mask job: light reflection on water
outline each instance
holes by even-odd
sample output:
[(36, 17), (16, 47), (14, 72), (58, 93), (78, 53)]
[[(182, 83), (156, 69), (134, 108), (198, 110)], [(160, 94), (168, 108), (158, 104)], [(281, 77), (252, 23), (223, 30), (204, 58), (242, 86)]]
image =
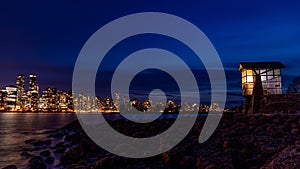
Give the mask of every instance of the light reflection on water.
[(2, 112), (0, 115), (0, 168), (4, 167), (11, 164), (15, 165), (19, 168), (26, 168), (28, 165), (28, 159), (20, 155), (22, 149), (31, 147), (28, 145), (23, 142), (30, 139), (45, 140), (48, 134), (43, 133), (43, 132), (59, 128), (76, 119), (77, 119), (76, 114), (62, 114), (40, 113), (8, 113)]

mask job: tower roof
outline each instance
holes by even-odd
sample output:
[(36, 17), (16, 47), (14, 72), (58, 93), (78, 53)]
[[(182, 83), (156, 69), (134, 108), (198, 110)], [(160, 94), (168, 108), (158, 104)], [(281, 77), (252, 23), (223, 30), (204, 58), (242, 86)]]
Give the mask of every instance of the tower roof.
[(284, 65), (280, 62), (241, 62), (238, 69), (240, 72), (243, 69), (265, 69), (269, 68), (280, 69), (284, 68)]

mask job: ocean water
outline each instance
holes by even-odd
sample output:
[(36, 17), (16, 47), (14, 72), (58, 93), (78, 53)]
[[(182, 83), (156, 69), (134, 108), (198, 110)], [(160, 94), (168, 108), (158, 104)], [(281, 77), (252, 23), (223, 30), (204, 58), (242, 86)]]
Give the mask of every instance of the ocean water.
[(50, 131), (62, 127), (77, 118), (76, 114), (66, 114), (36, 113), (8, 113), (2, 112), (0, 115), (0, 168), (13, 164), (20, 168), (26, 168), (28, 165), (28, 158), (24, 157), (20, 155), (22, 149), (29, 148), (32, 146), (24, 143), (24, 141), (31, 139), (41, 140), (45, 140), (48, 134), (44, 131)]

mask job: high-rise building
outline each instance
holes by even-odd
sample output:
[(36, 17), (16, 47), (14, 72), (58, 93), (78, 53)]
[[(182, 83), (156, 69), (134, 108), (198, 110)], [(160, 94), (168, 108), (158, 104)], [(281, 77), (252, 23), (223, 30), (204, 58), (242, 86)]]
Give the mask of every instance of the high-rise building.
[(6, 95), (5, 102), (6, 102), (5, 106), (7, 110), (11, 110), (15, 111), (16, 110), (16, 106), (17, 92), (17, 87), (12, 85), (8, 86), (7, 85), (5, 92), (6, 90)]
[[(67, 94), (67, 106), (69, 111), (73, 111), (74, 110), (73, 95), (72, 90), (70, 90)], [(97, 102), (98, 104), (98, 99)]]
[(29, 76), (29, 87), (28, 94), (30, 101), (30, 107), (32, 111), (36, 111), (38, 108), (38, 104), (39, 92), (39, 88), (36, 81), (37, 77), (36, 75), (32, 74), (30, 75)]
[(6, 101), (5, 103), (7, 94), (5, 89), (1, 89), (3, 90), (0, 90), (0, 110), (4, 110), (6, 106)]
[(46, 110), (49, 111), (56, 111), (58, 109), (59, 101), (58, 94), (57, 96), (58, 90), (56, 88), (48, 87), (44, 92), (43, 90), (42, 97), (44, 102), (46, 106), (45, 107)]
[(29, 78), (29, 91), (37, 91), (38, 89), (36, 81), (37, 77), (36, 75), (33, 74), (29, 75), (30, 80)]
[(120, 106), (120, 93), (115, 93), (114, 96), (114, 102), (117, 109), (119, 110)]
[(25, 103), (23, 99), (25, 91), (24, 86), (25, 88), (25, 76), (21, 74), (20, 73), (17, 77), (16, 85), (17, 89), (17, 96), (16, 105), (17, 109), (21, 109), (23, 108)]

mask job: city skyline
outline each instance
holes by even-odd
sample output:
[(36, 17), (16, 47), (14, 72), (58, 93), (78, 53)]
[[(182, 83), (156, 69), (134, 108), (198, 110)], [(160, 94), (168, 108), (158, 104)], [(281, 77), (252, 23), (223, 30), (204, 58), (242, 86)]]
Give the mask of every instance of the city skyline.
[[(67, 91), (60, 90), (54, 87), (48, 87), (40, 91), (37, 81), (37, 77), (34, 73), (27, 76), (29, 77), (28, 84), (29, 84), (27, 90), (25, 89), (26, 79), (24, 74), (18, 74), (17, 76), (15, 85), (8, 85), (2, 89), (0, 87), (0, 111), (17, 112), (72, 112), (83, 111), (79, 108), (87, 109), (91, 112), (111, 113), (128, 112), (134, 108), (142, 112), (146, 111), (153, 112), (177, 113), (181, 110), (186, 111), (193, 111), (197, 110), (202, 113), (206, 113), (211, 109), (219, 109), (219, 106), (213, 102), (211, 106), (201, 103), (186, 102), (179, 104), (175, 101), (169, 98), (168, 100), (152, 100), (148, 97), (143, 99), (137, 98), (127, 98), (129, 97), (120, 98), (120, 93), (116, 93), (112, 96), (99, 97), (91, 98), (89, 94), (78, 94), (76, 98), (72, 98), (74, 94), (72, 90), (65, 92)], [(225, 111), (230, 110), (226, 108)], [(80, 109), (75, 109), (76, 107)]]
[[(37, 82), (37, 75), (33, 74), (28, 75), (28, 80), (26, 81), (26, 76), (23, 74), (18, 74), (14, 85), (8, 85), (3, 89), (0, 88), (0, 110), (9, 111), (21, 111), (23, 112), (30, 111), (34, 112), (39, 111), (52, 111), (69, 112), (73, 111), (73, 104), (72, 93), (66, 92), (52, 87), (48, 87), (40, 91), (40, 88)], [(26, 90), (25, 86), (26, 82), (27, 82), (28, 86)]]

